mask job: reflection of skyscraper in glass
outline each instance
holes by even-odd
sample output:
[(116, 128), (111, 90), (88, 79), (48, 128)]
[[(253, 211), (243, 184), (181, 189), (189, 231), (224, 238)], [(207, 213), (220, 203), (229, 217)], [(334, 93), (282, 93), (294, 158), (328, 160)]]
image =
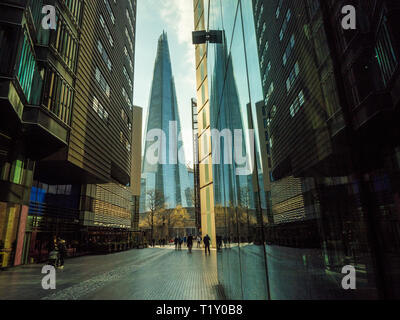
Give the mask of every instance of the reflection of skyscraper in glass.
[[(144, 212), (148, 211), (147, 192), (155, 190), (162, 192), (164, 195), (167, 208), (174, 208), (179, 205), (187, 207), (187, 202), (185, 190), (193, 185), (189, 183), (188, 174), (185, 163), (183, 152), (183, 146), (182, 141), (177, 141), (181, 130), (181, 125), (178, 110), (175, 86), (173, 77), (167, 35), (164, 31), (159, 39), (154, 71), (147, 121), (146, 136), (150, 137), (149, 133), (154, 132), (155, 136), (161, 134), (158, 139), (156, 138), (152, 141), (145, 141), (145, 152), (143, 160), (142, 178), (144, 179), (141, 192), (141, 206), (140, 211)], [(159, 161), (155, 164), (148, 160), (147, 154), (157, 157)], [(158, 153), (153, 150), (158, 143), (162, 146)]]

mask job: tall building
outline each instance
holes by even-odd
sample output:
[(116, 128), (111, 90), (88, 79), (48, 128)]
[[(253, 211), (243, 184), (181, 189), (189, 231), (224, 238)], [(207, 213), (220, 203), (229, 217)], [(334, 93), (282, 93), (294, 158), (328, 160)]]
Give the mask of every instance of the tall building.
[(68, 146), (72, 120), (72, 106), (75, 94), (77, 62), (82, 16), (82, 1), (55, 1), (58, 18), (55, 31), (44, 29), (42, 25), (44, 1), (2, 1), (0, 5), (1, 12), (6, 13), (0, 16), (0, 45), (2, 49), (0, 55), (0, 102), (1, 106), (0, 123), (0, 168), (1, 172), (0, 193), (0, 267), (21, 264), (26, 250), (25, 228), (29, 221), (28, 214), (31, 190), (36, 162)]
[[(398, 118), (399, 95), (397, 90), (399, 53), (397, 25), (394, 18), (399, 12), (399, 7), (390, 1), (351, 1), (357, 12), (357, 30), (345, 30), (342, 25), (342, 8), (350, 3), (343, 1), (291, 1), (275, 0), (271, 1), (253, 0), (253, 8), (264, 100), (257, 108), (259, 128), (265, 166), (264, 177), (269, 180), (272, 219), (264, 225), (268, 269), (269, 291), (271, 299), (341, 299), (398, 297), (399, 277), (397, 272), (399, 252), (399, 235), (398, 174), (399, 170), (398, 151), (398, 126), (393, 121)], [(357, 291), (346, 291), (341, 287), (342, 267), (350, 265), (356, 269)], [(299, 292), (292, 288), (308, 288)], [(290, 279), (290, 286), (281, 285)]]
[(145, 179), (141, 191), (141, 200), (143, 205), (141, 208), (141, 213), (149, 211), (147, 200), (148, 192), (157, 191), (164, 197), (165, 207), (168, 209), (172, 209), (178, 206), (188, 207), (187, 197), (185, 190), (189, 187), (194, 186), (189, 181), (183, 150), (182, 140), (179, 136), (181, 133), (181, 124), (178, 109), (175, 86), (172, 71), (170, 55), (167, 35), (164, 31), (158, 41), (158, 46), (154, 70), (147, 120), (145, 149), (142, 167), (142, 178)]
[[(9, 221), (19, 219), (7, 208), (4, 216), (8, 222), (0, 222), (1, 230), (6, 230), (4, 236), (6, 247), (17, 259), (3, 258), (3, 266), (42, 260), (53, 236), (62, 237), (77, 250), (86, 250), (85, 246), (91, 238), (96, 237), (103, 242), (107, 236), (122, 239), (131, 228), (132, 220), (131, 164), (132, 142), (132, 107), (135, 44), (136, 1), (105, 1), (55, 0), (57, 26), (55, 30), (44, 30), (40, 21), (45, 16), (41, 13), (44, 1), (21, 1), (23, 2), (3, 1), (0, 5), (12, 11), (8, 18), (1, 18), (1, 47), (11, 48), (1, 56), (1, 67), (8, 71), (15, 84), (23, 82), (24, 91), (9, 89), (15, 93), (2, 95), (12, 103), (15, 115), (22, 117), (22, 121), (10, 124), (10, 131), (6, 133), (7, 139), (20, 139), (24, 131), (29, 138), (20, 144), (20, 150), (30, 151), (6, 152), (2, 166), (9, 167), (15, 162), (12, 168), (19, 174), (14, 180), (21, 191), (26, 187), (19, 204), (25, 205), (18, 231)], [(12, 41), (16, 33), (20, 37), (15, 46), (9, 46), (5, 43)], [(1, 129), (8, 128), (2, 124)]]

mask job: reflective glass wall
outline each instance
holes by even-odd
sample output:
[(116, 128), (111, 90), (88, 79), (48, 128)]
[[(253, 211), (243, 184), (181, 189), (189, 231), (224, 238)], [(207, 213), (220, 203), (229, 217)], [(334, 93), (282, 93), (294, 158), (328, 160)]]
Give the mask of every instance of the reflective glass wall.
[[(222, 30), (222, 44), (196, 45), (198, 94), (200, 161), (202, 220), (203, 235), (209, 234), (218, 250), (218, 276), (227, 296), (232, 299), (269, 299), (266, 273), (265, 254), (261, 229), (262, 221), (267, 218), (267, 210), (260, 156), (257, 137), (253, 133), (257, 126), (252, 116), (256, 103), (263, 99), (261, 83), (258, 67), (258, 58), (255, 40), (254, 25), (250, 2), (230, 1), (194, 1), (196, 30)], [(255, 169), (255, 154), (258, 165)]]
[[(358, 13), (372, 12), (362, 20), (362, 29), (377, 28), (382, 39), (368, 44), (361, 33), (346, 34), (343, 42), (334, 38), (344, 34), (334, 23), (338, 19), (342, 2), (263, 0), (247, 1), (242, 0), (210, 1), (194, 0), (195, 30), (220, 30), (224, 36), (221, 44), (209, 43), (196, 45), (196, 58), (198, 93), (201, 203), (203, 236), (208, 232), (218, 249), (218, 276), (227, 296), (232, 299), (370, 299), (398, 297), (400, 281), (398, 269), (400, 234), (399, 230), (398, 179), (399, 170), (398, 143), (399, 130), (391, 118), (398, 119), (398, 95), (393, 86), (396, 78), (393, 63), (399, 57), (390, 20), (391, 5), (381, 7), (364, 1)], [(227, 140), (247, 154), (255, 155), (257, 165), (249, 175), (237, 175), (238, 164), (215, 163), (216, 152), (223, 159), (236, 156), (226, 151)], [(242, 142), (238, 136), (220, 133), (225, 130), (243, 129)], [(213, 130), (219, 130), (221, 138), (217, 146), (210, 137)], [(251, 149), (251, 131), (255, 128), (255, 150)], [(388, 59), (391, 72), (384, 68), (381, 56)], [(381, 115), (377, 108), (396, 110)], [(383, 19), (370, 24), (381, 12)], [(336, 57), (349, 55), (341, 60)]]

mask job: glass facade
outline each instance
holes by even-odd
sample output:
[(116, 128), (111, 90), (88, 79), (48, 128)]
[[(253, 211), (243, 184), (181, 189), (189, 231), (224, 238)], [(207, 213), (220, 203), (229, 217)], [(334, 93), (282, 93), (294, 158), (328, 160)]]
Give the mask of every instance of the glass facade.
[[(394, 43), (393, 23), (387, 19), (388, 7), (374, 7), (383, 13), (376, 31), (378, 38), (375, 44), (367, 44), (360, 34), (346, 34), (345, 44), (331, 35), (344, 32), (328, 21), (331, 17), (340, 20), (340, 1), (262, 1), (212, 1), (194, 0), (194, 17), (196, 30), (219, 30), (223, 32), (223, 44), (205, 43), (196, 46), (200, 156), (204, 149), (210, 151), (200, 161), (200, 180), (203, 235), (209, 234), (218, 250), (218, 278), (230, 299), (375, 299), (385, 297), (398, 297), (399, 280), (398, 269), (399, 254), (398, 157), (398, 128), (385, 135), (382, 128), (393, 123), (373, 106), (381, 104), (380, 108), (390, 108), (399, 100), (389, 100), (380, 90), (391, 90), (397, 68), (398, 53)], [(254, 155), (258, 165), (251, 176), (235, 176), (235, 167), (210, 162), (214, 155), (207, 147), (211, 142), (206, 132), (213, 129), (250, 129), (254, 127), (257, 133)], [(354, 271), (356, 290), (344, 290), (343, 281), (348, 267)], [(370, 6), (370, 15), (362, 20), (363, 31), (375, 24), (366, 24), (365, 19), (375, 19)], [(250, 137), (246, 135), (244, 152), (250, 153)], [(363, 57), (355, 48), (358, 43), (365, 43)], [(369, 1), (359, 5), (368, 12)], [(350, 55), (342, 61), (336, 58), (344, 54)], [(337, 68), (344, 70), (340, 78), (336, 73)], [(393, 90), (392, 97), (399, 97)]]
[[(145, 146), (142, 168), (142, 177), (144, 180), (141, 190), (141, 213), (148, 211), (147, 192), (158, 191), (164, 195), (164, 199), (166, 208), (171, 209), (178, 207), (176, 206), (188, 207), (188, 201), (185, 190), (188, 188), (193, 189), (193, 181), (189, 180), (186, 164), (184, 157), (182, 139), (178, 137), (181, 133), (181, 127), (178, 109), (175, 86), (173, 78), (167, 35), (164, 32), (159, 39), (150, 99), (150, 103), (147, 118), (146, 137)], [(155, 143), (159, 145), (158, 151), (153, 151)], [(152, 140), (153, 132), (159, 138)], [(157, 161), (150, 159), (153, 155)]]
[[(202, 225), (202, 234), (211, 236), (212, 244), (218, 248), (218, 276), (227, 296), (232, 299), (268, 299), (268, 294), (262, 234), (259, 227), (260, 221), (267, 218), (266, 201), (262, 174), (252, 166), (250, 172), (238, 173), (246, 167), (246, 163), (240, 163), (239, 158), (244, 157), (248, 161), (255, 159), (260, 164), (258, 139), (254, 140), (251, 130), (258, 124), (253, 124), (251, 115), (256, 103), (263, 99), (261, 84), (257, 61), (257, 52), (251, 7), (248, 3), (237, 1), (209, 1), (201, 1), (194, 1), (196, 30), (223, 30), (223, 44), (201, 44), (196, 47), (196, 56), (198, 87), (198, 108), (200, 123), (199, 137), (200, 151), (200, 174)], [(210, 137), (212, 131), (216, 130), (221, 134), (220, 146), (216, 147), (216, 136)], [(229, 149), (230, 143), (234, 148)]]

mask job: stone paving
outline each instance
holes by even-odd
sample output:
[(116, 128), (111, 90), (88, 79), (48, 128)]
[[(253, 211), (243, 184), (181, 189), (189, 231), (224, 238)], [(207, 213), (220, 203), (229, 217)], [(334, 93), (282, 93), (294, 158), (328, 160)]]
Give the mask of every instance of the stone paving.
[(44, 265), (35, 265), (23, 266), (0, 272), (0, 300), (36, 300), (40, 299), (47, 300), (200, 300), (216, 300), (225, 298), (223, 291), (218, 284), (216, 252), (212, 251), (210, 256), (205, 256), (203, 250), (193, 250), (193, 254), (188, 254), (187, 250), (175, 251), (172, 247), (136, 250), (101, 256), (89, 256), (66, 260), (65, 270), (57, 271), (57, 290), (44, 290), (41, 286), (42, 275), (41, 270)]

